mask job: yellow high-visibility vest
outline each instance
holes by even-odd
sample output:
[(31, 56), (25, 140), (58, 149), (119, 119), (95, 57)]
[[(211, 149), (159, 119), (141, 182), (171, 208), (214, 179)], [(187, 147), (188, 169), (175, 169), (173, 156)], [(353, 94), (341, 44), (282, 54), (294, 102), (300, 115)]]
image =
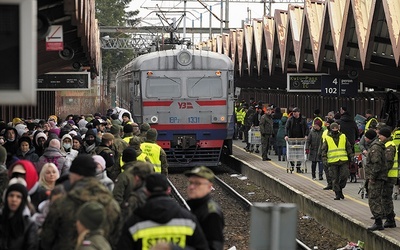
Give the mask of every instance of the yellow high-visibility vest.
[(143, 153), (145, 153), (149, 158), (151, 162), (154, 166), (154, 171), (157, 173), (161, 173), (161, 163), (160, 156), (161, 148), (158, 144), (146, 142), (142, 142), (144, 143), (141, 143), (140, 147)]
[(328, 163), (334, 163), (340, 161), (349, 161), (346, 149), (346, 136), (342, 133), (339, 137), (339, 142), (338, 147), (335, 143), (332, 137), (328, 135), (326, 138), (326, 141), (328, 145), (328, 151), (327, 153)]
[(398, 176), (398, 155), (397, 148), (394, 142), (392, 141), (388, 141), (385, 143), (385, 147), (388, 148), (390, 146), (394, 146), (395, 148), (395, 153), (394, 162), (392, 167), (388, 172), (388, 177), (397, 178)]
[(366, 123), (365, 130), (366, 132), (369, 128), (370, 129), (371, 122), (374, 121), (375, 121), (377, 125), (378, 123), (377, 119), (373, 118), (372, 118)]
[(400, 144), (400, 129), (399, 129), (397, 130), (392, 133), (392, 139), (397, 148)]

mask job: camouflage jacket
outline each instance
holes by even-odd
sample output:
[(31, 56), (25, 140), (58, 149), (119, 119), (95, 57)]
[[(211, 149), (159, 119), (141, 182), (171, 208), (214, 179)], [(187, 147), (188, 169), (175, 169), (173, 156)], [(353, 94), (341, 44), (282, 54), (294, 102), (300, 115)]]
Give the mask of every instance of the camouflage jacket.
[(122, 225), (120, 207), (113, 197), (110, 191), (95, 178), (91, 177), (87, 177), (74, 183), (71, 189), (66, 196), (57, 200), (51, 205), (50, 210), (43, 225), (41, 235), (41, 245), (42, 249), (70, 250), (75, 248), (78, 236), (75, 225), (77, 211), (81, 205), (88, 201), (96, 201), (102, 204), (105, 208), (107, 216), (107, 219), (102, 228), (104, 231), (105, 238), (110, 242), (111, 246), (116, 245)]
[(375, 139), (371, 144), (371, 145), (368, 151), (367, 158), (366, 157), (367, 162), (365, 168), (366, 179), (379, 180), (387, 180), (387, 176), (388, 170), (386, 165), (387, 165), (385, 153), (386, 149), (384, 143), (378, 139)]

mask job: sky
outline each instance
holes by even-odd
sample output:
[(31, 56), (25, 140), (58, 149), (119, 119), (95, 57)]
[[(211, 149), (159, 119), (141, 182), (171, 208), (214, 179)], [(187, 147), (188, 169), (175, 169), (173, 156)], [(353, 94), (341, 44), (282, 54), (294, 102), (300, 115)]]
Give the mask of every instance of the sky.
[[(165, 14), (166, 18), (171, 20), (173, 18), (179, 19), (183, 13), (184, 7), (184, 2), (179, 0), (169, 1), (139, 0), (134, 0), (131, 4), (129, 10), (140, 10), (139, 16), (143, 19), (141, 26), (147, 26), (151, 25), (162, 26), (162, 23), (156, 13), (157, 5), (164, 11), (168, 10), (170, 14)], [(240, 3), (229, 3), (229, 28), (242, 28), (242, 20), (246, 20), (256, 18), (262, 18), (264, 13), (264, 6), (260, 0), (257, 4), (248, 1)], [(186, 27), (190, 28), (193, 27), (200, 27), (202, 22), (202, 27), (206, 28), (210, 27), (210, 14), (200, 3), (195, 0), (187, 1)], [(219, 19), (221, 15), (221, 3), (215, 2), (210, 2), (202, 1), (207, 7), (211, 6), (212, 11)], [(275, 9), (280, 9), (287, 10), (288, 4), (278, 3), (276, 4), (272, 4), (272, 16)], [(218, 28), (220, 27), (220, 22), (214, 17), (211, 18), (211, 26)], [(223, 15), (225, 15), (225, 3), (223, 7), (224, 8)], [(179, 27), (183, 27), (183, 20)], [(203, 38), (208, 35), (203, 34)], [(202, 21), (200, 21), (200, 16), (202, 17)], [(195, 40), (200, 39), (195, 37)], [(299, 5), (304, 5), (300, 3)]]

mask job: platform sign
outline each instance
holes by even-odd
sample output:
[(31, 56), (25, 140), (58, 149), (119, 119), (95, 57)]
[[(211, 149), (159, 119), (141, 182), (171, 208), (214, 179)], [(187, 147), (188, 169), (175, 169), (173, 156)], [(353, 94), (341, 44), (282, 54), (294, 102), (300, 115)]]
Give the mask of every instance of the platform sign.
[(287, 92), (320, 92), (321, 90), (322, 75), (325, 75), (321, 73), (288, 73), (287, 76)]
[(53, 72), (38, 76), (37, 81), (37, 87), (39, 91), (47, 91), (70, 90), (88, 90), (90, 87), (90, 72)]
[(325, 75), (322, 77), (321, 94), (323, 96), (332, 96), (337, 97), (341, 96), (352, 97), (356, 97), (358, 92), (358, 80), (356, 79), (350, 79), (350, 78), (346, 76), (341, 76)]
[(1, 74), (0, 81), (0, 105), (36, 104), (36, 87), (35, 83), (37, 68), (37, 1), (31, 0), (0, 0), (0, 70)]

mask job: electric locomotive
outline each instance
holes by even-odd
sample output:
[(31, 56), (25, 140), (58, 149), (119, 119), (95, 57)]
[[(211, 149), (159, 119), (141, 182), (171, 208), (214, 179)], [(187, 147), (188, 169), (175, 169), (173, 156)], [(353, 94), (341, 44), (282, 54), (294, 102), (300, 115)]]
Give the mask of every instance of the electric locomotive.
[(168, 162), (170, 166), (189, 167), (201, 165), (208, 166), (219, 166), (222, 153), (232, 154), (232, 139), (234, 131), (234, 65), (228, 56), (213, 52), (202, 50), (176, 49), (154, 52), (137, 57), (118, 72), (116, 80), (117, 88), (117, 100), (122, 108), (129, 110), (137, 123), (147, 122), (158, 131), (158, 143), (167, 153)]

